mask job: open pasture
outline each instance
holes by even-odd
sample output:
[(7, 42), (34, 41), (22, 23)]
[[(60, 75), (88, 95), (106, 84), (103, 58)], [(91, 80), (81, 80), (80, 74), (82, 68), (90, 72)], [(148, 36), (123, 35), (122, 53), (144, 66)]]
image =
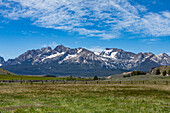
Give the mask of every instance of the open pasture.
[(151, 112), (154, 113), (170, 113), (170, 85), (166, 85), (144, 84), (54, 84), (50, 83), (42, 84), (22, 84), (18, 83), (12, 84), (6, 84), (0, 83), (0, 111), (3, 113), (28, 113), (26, 112), (35, 113), (45, 113), (49, 112), (54, 113), (54, 112), (63, 113), (104, 113), (102, 112), (111, 113), (141, 113)]

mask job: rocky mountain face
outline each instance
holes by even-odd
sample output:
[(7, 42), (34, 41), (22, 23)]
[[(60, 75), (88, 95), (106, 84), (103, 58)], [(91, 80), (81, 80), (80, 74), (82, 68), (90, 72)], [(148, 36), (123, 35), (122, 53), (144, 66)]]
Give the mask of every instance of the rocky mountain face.
[(0, 66), (2, 66), (5, 62), (4, 58), (0, 56)]
[(148, 71), (151, 69), (149, 68), (156, 67), (162, 65), (170, 65), (170, 56), (168, 56), (168, 55), (164, 53), (159, 55), (156, 55), (152, 53), (139, 53), (137, 54), (129, 52), (124, 51), (124, 50), (112, 48), (107, 48), (98, 55), (105, 57), (112, 59), (111, 60), (110, 62), (115, 65), (115, 67), (123, 69), (134, 70)]
[[(77, 72), (78, 70), (81, 74), (81, 72), (85, 74), (94, 72), (94, 70), (109, 70), (109, 73), (110, 74), (115, 74), (110, 72), (115, 72), (117, 75), (117, 71), (121, 72), (127, 70), (133, 70), (150, 71), (151, 68), (163, 65), (166, 66), (166, 65), (170, 65), (170, 56), (164, 53), (159, 55), (156, 55), (152, 53), (140, 53), (136, 54), (131, 52), (127, 52), (121, 49), (113, 48), (107, 48), (101, 52), (99, 53), (93, 52), (88, 50), (84, 48), (77, 48), (73, 49), (62, 46), (64, 45), (60, 45), (53, 49), (49, 47), (35, 50), (30, 50), (26, 52), (18, 57), (14, 59), (9, 59), (7, 62), (3, 63), (3, 68), (4, 68), (10, 71), (17, 73), (22, 70), (25, 70), (21, 74), (33, 74), (52, 74), (54, 75), (58, 73), (59, 74), (64, 74), (71, 75), (74, 73), (71, 71)], [(63, 69), (60, 72), (59, 69)], [(27, 70), (28, 70), (28, 72), (24, 72)], [(103, 74), (103, 75), (107, 73), (108, 72), (104, 73)], [(28, 69), (28, 67), (30, 68), (32, 69)], [(95, 74), (99, 74), (98, 72)]]

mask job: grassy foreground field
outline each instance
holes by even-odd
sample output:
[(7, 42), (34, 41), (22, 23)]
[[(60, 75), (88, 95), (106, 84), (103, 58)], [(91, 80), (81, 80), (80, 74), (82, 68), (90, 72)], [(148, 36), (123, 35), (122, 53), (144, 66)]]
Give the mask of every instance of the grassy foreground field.
[(1, 113), (47, 113), (105, 113), (146, 113), (170, 113), (170, 85), (151, 85), (135, 84), (131, 85), (119, 84), (42, 84), (22, 84), (17, 83), (13, 84), (0, 84), (0, 109)]

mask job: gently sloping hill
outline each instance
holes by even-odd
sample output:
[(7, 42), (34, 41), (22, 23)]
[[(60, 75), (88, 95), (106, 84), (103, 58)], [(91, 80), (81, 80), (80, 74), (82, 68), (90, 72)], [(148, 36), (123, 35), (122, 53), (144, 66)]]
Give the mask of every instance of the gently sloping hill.
[(161, 75), (164, 70), (165, 72), (166, 70), (167, 74), (170, 69), (170, 65), (168, 66), (161, 66), (154, 68), (152, 68), (150, 73), (152, 74), (156, 74), (156, 71), (159, 69), (161, 73)]
[(170, 80), (170, 76), (155, 75), (140, 75), (127, 77), (123, 77), (123, 75), (112, 75), (114, 76), (109, 76), (108, 80), (109, 78), (109, 80), (118, 81), (169, 81)]
[(107, 79), (114, 80), (120, 80), (121, 79), (125, 77), (123, 76), (129, 76), (129, 78), (132, 72), (125, 72), (121, 74), (112, 75), (107, 77)]
[(1, 68), (0, 69), (0, 75), (17, 75), (13, 73), (5, 70)]
[(159, 81), (166, 80), (170, 80), (170, 76), (167, 76), (157, 75), (153, 73), (153, 74), (142, 75), (138, 75), (132, 76), (131, 75), (132, 72), (125, 72), (125, 73), (114, 75), (108, 76), (107, 78), (108, 80), (121, 81), (146, 81), (150, 80), (148, 81), (153, 80), (161, 80)]

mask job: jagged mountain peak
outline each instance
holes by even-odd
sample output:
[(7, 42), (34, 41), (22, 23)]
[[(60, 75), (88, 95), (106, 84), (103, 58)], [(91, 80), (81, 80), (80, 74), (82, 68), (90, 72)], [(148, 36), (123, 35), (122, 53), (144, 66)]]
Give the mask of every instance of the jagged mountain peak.
[(51, 47), (47, 47), (45, 48), (41, 48), (41, 51), (52, 51), (52, 48)]
[(146, 53), (142, 53), (142, 52), (137, 54), (130, 52), (124, 51), (123, 49), (113, 48), (107, 48), (101, 52), (97, 53), (89, 50), (85, 48), (76, 48), (72, 49), (64, 46), (62, 45), (58, 45), (54, 50), (50, 47), (43, 48), (34, 50), (29, 50), (15, 59), (11, 59), (6, 62), (5, 65), (9, 66), (10, 65), (24, 64), (31, 65), (48, 65), (53, 64), (60, 65), (64, 64), (65, 65), (69, 64), (84, 65), (92, 67), (108, 68), (115, 69), (129, 69), (127, 70), (135, 69), (146, 69), (145, 66), (146, 66), (148, 70), (150, 66), (152, 68), (153, 65), (170, 65), (170, 57), (166, 54), (164, 53), (160, 55), (156, 55), (150, 52)]
[(114, 52), (119, 51), (120, 52), (125, 51), (123, 49), (113, 48), (107, 48), (103, 51), (110, 51)]
[(77, 53), (85, 52), (89, 53), (93, 53), (93, 54), (95, 53), (85, 48), (78, 47), (80, 48), (76, 49), (78, 50)]
[(136, 53), (136, 57), (143, 57), (143, 58), (148, 54), (146, 53), (141, 52), (137, 54)]
[(168, 54), (164, 53), (160, 54), (157, 56), (166, 57), (170, 57)]
[(127, 59), (128, 60), (132, 58), (132, 56), (133, 58), (135, 54), (131, 52), (127, 52), (122, 49), (114, 48), (107, 48), (100, 53), (101, 56), (111, 58), (116, 60), (117, 59)]
[(145, 55), (145, 56), (149, 55), (153, 55), (153, 53), (151, 52), (147, 52), (143, 53), (145, 52), (141, 52), (136, 55)]
[(65, 51), (69, 50), (71, 49), (62, 45), (58, 45), (54, 50), (55, 51), (62, 53), (60, 52), (67, 52)]
[(5, 62), (4, 58), (0, 56), (0, 66), (2, 66)]

